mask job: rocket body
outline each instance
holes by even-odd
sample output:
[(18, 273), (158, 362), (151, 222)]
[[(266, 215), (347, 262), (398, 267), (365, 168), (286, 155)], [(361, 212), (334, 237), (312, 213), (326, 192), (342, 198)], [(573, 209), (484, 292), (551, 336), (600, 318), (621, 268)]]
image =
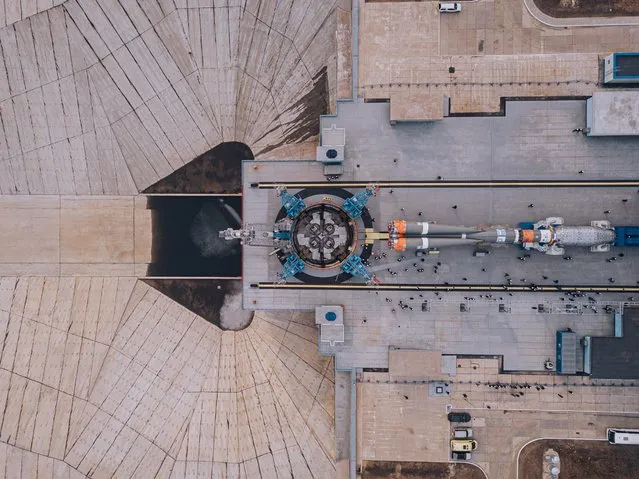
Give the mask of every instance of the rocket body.
[(464, 246), (478, 243), (478, 240), (474, 240), (465, 238), (458, 238), (438, 237), (434, 238), (426, 237), (397, 237), (389, 239), (389, 246), (396, 251), (414, 251), (431, 249), (435, 249), (452, 246)]
[(564, 246), (581, 246), (590, 247), (594, 251), (600, 251), (602, 246), (614, 244), (616, 236), (614, 228), (609, 225), (602, 225), (595, 221), (589, 226), (564, 226), (562, 218), (550, 218), (534, 223), (522, 223), (520, 228), (506, 227), (491, 227), (487, 228), (460, 226), (401, 220), (394, 220), (388, 224), (389, 246), (396, 251), (414, 251), (440, 248), (445, 247), (470, 245), (479, 243), (494, 244), (516, 244), (525, 249), (534, 249), (551, 254), (562, 254)]
[(389, 231), (390, 235), (405, 236), (421, 236), (440, 235), (457, 234), (477, 232), (477, 229), (464, 226), (445, 225), (426, 222), (420, 222), (400, 220), (394, 220), (389, 225)]

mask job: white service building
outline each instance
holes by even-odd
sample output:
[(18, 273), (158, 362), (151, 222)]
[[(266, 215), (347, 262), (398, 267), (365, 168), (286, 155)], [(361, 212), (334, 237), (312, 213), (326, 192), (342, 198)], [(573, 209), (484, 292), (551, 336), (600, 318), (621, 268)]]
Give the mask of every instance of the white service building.
[(639, 91), (601, 91), (594, 93), (592, 97), (587, 100), (586, 125), (586, 131), (588, 136), (635, 136), (639, 135)]

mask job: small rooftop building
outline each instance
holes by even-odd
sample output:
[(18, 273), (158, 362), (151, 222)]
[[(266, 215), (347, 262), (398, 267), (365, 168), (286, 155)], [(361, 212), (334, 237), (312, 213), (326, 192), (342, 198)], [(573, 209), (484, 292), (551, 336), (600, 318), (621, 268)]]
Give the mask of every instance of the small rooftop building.
[(604, 62), (604, 83), (609, 84), (639, 83), (639, 52), (625, 52), (621, 53), (613, 53), (605, 57)]
[(639, 352), (637, 348), (639, 337), (639, 307), (628, 307), (624, 309), (622, 331), (619, 336), (609, 337), (591, 337), (591, 377), (601, 379), (639, 379)]
[(599, 92), (595, 92), (592, 97), (587, 100), (587, 112), (586, 131), (588, 136), (634, 136), (639, 135), (639, 91), (603, 91)]

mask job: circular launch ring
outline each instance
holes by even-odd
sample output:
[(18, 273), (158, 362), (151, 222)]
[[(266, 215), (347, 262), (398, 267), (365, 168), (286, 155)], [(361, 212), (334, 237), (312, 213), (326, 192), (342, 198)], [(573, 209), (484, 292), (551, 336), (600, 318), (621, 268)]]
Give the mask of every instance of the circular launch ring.
[[(365, 265), (372, 252), (372, 245), (362, 245), (358, 249), (357, 242), (357, 228), (374, 228), (374, 221), (367, 208), (363, 209), (360, 217), (354, 220), (349, 217), (342, 209), (330, 200), (331, 196), (345, 200), (351, 197), (352, 193), (342, 188), (326, 188), (321, 190), (313, 189), (303, 189), (295, 195), (306, 200), (318, 200), (305, 208), (295, 220), (292, 226), (292, 240), (298, 256), (300, 251), (295, 241), (299, 241), (295, 232), (302, 216), (309, 210), (323, 205), (326, 211), (335, 209), (342, 213), (347, 220), (352, 223), (352, 238), (346, 243), (350, 245), (349, 253), (359, 254)], [(296, 274), (295, 278), (305, 283), (326, 284), (342, 283), (352, 278), (351, 274), (339, 270), (339, 265), (348, 257), (348, 253), (343, 259), (331, 262), (326, 262), (326, 266), (315, 264), (304, 257), (300, 256), (303, 261), (310, 267), (307, 271)], [(287, 212), (283, 206), (276, 216), (276, 222), (286, 218)], [(278, 252), (277, 256), (279, 261), (284, 264), (286, 260), (286, 255)], [(313, 227), (314, 231), (321, 232), (321, 227)], [(332, 270), (337, 274), (325, 274)], [(306, 225), (310, 228), (312, 221)], [(314, 269), (318, 273), (313, 275)], [(317, 247), (321, 246), (319, 241)], [(328, 233), (332, 236), (335, 233)]]
[(346, 212), (337, 206), (329, 203), (319, 203), (306, 207), (295, 220), (292, 226), (291, 239), (298, 256), (308, 265), (322, 269), (339, 266), (351, 253), (355, 242), (356, 226), (354, 221), (348, 216)]

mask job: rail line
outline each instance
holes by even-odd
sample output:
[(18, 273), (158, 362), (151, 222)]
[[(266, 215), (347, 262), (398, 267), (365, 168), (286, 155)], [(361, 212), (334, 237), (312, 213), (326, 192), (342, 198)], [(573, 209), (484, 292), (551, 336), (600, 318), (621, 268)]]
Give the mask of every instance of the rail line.
[(371, 184), (375, 184), (383, 188), (485, 188), (489, 187), (496, 188), (533, 188), (544, 187), (548, 188), (575, 187), (587, 188), (592, 187), (639, 187), (639, 179), (622, 180), (617, 178), (610, 180), (447, 180), (415, 181), (411, 180), (401, 181), (351, 181), (283, 182), (263, 182), (251, 183), (251, 187), (263, 189), (273, 189), (280, 186), (291, 188), (333, 188), (337, 187), (348, 188), (364, 188)]
[(597, 293), (639, 293), (639, 285), (618, 285), (614, 286), (602, 285), (520, 285), (487, 284), (483, 285), (453, 284), (384, 284), (374, 285), (353, 283), (329, 284), (286, 283), (262, 282), (251, 284), (251, 288), (264, 289), (297, 290), (349, 290), (372, 291), (426, 291), (449, 292), (453, 291), (468, 292), (526, 292), (530, 293), (549, 292), (561, 293), (566, 292)]

